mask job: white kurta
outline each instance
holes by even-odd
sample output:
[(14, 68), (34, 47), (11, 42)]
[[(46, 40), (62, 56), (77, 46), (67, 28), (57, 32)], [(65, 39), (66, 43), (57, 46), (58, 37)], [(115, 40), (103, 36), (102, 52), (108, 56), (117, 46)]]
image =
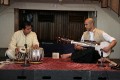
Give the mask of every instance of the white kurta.
[(6, 55), (7, 53), (8, 57), (12, 59), (15, 58), (15, 48), (20, 47), (26, 47), (23, 45), (27, 44), (27, 48), (31, 48), (32, 46), (37, 44), (39, 47), (39, 44), (36, 33), (31, 31), (27, 36), (24, 35), (23, 30), (18, 30), (20, 31), (15, 32), (13, 36), (12, 35), (12, 39), (10, 43), (7, 51), (6, 50)]

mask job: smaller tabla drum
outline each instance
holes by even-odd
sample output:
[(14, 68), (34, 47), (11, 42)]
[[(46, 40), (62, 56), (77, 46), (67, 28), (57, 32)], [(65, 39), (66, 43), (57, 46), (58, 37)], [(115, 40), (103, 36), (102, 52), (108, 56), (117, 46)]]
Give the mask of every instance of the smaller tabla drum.
[(16, 60), (21, 61), (25, 60), (24, 59), (25, 53), (23, 53), (19, 52), (16, 56)]
[(25, 56), (28, 60), (29, 56), (29, 50), (28, 48), (26, 53), (26, 49), (22, 47), (18, 49), (20, 50), (19, 51), (16, 56), (16, 60), (20, 61), (24, 61)]
[(42, 48), (38, 48), (40, 49), (32, 49), (29, 54), (29, 61), (32, 62), (40, 62), (44, 57), (44, 49)]

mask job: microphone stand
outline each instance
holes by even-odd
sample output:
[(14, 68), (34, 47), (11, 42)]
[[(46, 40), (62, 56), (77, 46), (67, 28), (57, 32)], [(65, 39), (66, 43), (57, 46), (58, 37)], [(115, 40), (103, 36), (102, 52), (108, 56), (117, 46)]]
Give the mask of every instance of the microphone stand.
[(26, 52), (25, 51), (24, 58), (24, 62), (21, 66), (25, 67), (29, 67), (30, 65), (27, 59), (28, 54), (27, 51), (27, 44), (24, 44)]
[(105, 67), (105, 65), (103, 63), (103, 59), (104, 59), (103, 55), (103, 51), (104, 50), (100, 49), (101, 53), (101, 60), (99, 66), (101, 67)]

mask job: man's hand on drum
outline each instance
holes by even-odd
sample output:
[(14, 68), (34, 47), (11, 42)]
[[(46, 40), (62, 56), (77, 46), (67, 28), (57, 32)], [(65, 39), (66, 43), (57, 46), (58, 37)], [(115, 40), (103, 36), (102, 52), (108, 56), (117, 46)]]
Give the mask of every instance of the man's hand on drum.
[(15, 54), (16, 56), (19, 52), (19, 48), (15, 48)]
[(37, 44), (35, 46), (34, 44), (32, 48), (34, 49), (38, 49), (39, 47)]

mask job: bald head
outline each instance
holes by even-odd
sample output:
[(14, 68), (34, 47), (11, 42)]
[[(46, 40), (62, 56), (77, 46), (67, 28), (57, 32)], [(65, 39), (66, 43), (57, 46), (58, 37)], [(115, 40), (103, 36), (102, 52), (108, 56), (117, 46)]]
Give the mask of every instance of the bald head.
[(88, 18), (84, 21), (89, 23), (91, 24), (92, 22), (94, 25), (94, 21), (93, 18)]
[(91, 31), (95, 28), (94, 24), (94, 20), (91, 18), (87, 18), (84, 23), (85, 25), (85, 27), (87, 31)]

